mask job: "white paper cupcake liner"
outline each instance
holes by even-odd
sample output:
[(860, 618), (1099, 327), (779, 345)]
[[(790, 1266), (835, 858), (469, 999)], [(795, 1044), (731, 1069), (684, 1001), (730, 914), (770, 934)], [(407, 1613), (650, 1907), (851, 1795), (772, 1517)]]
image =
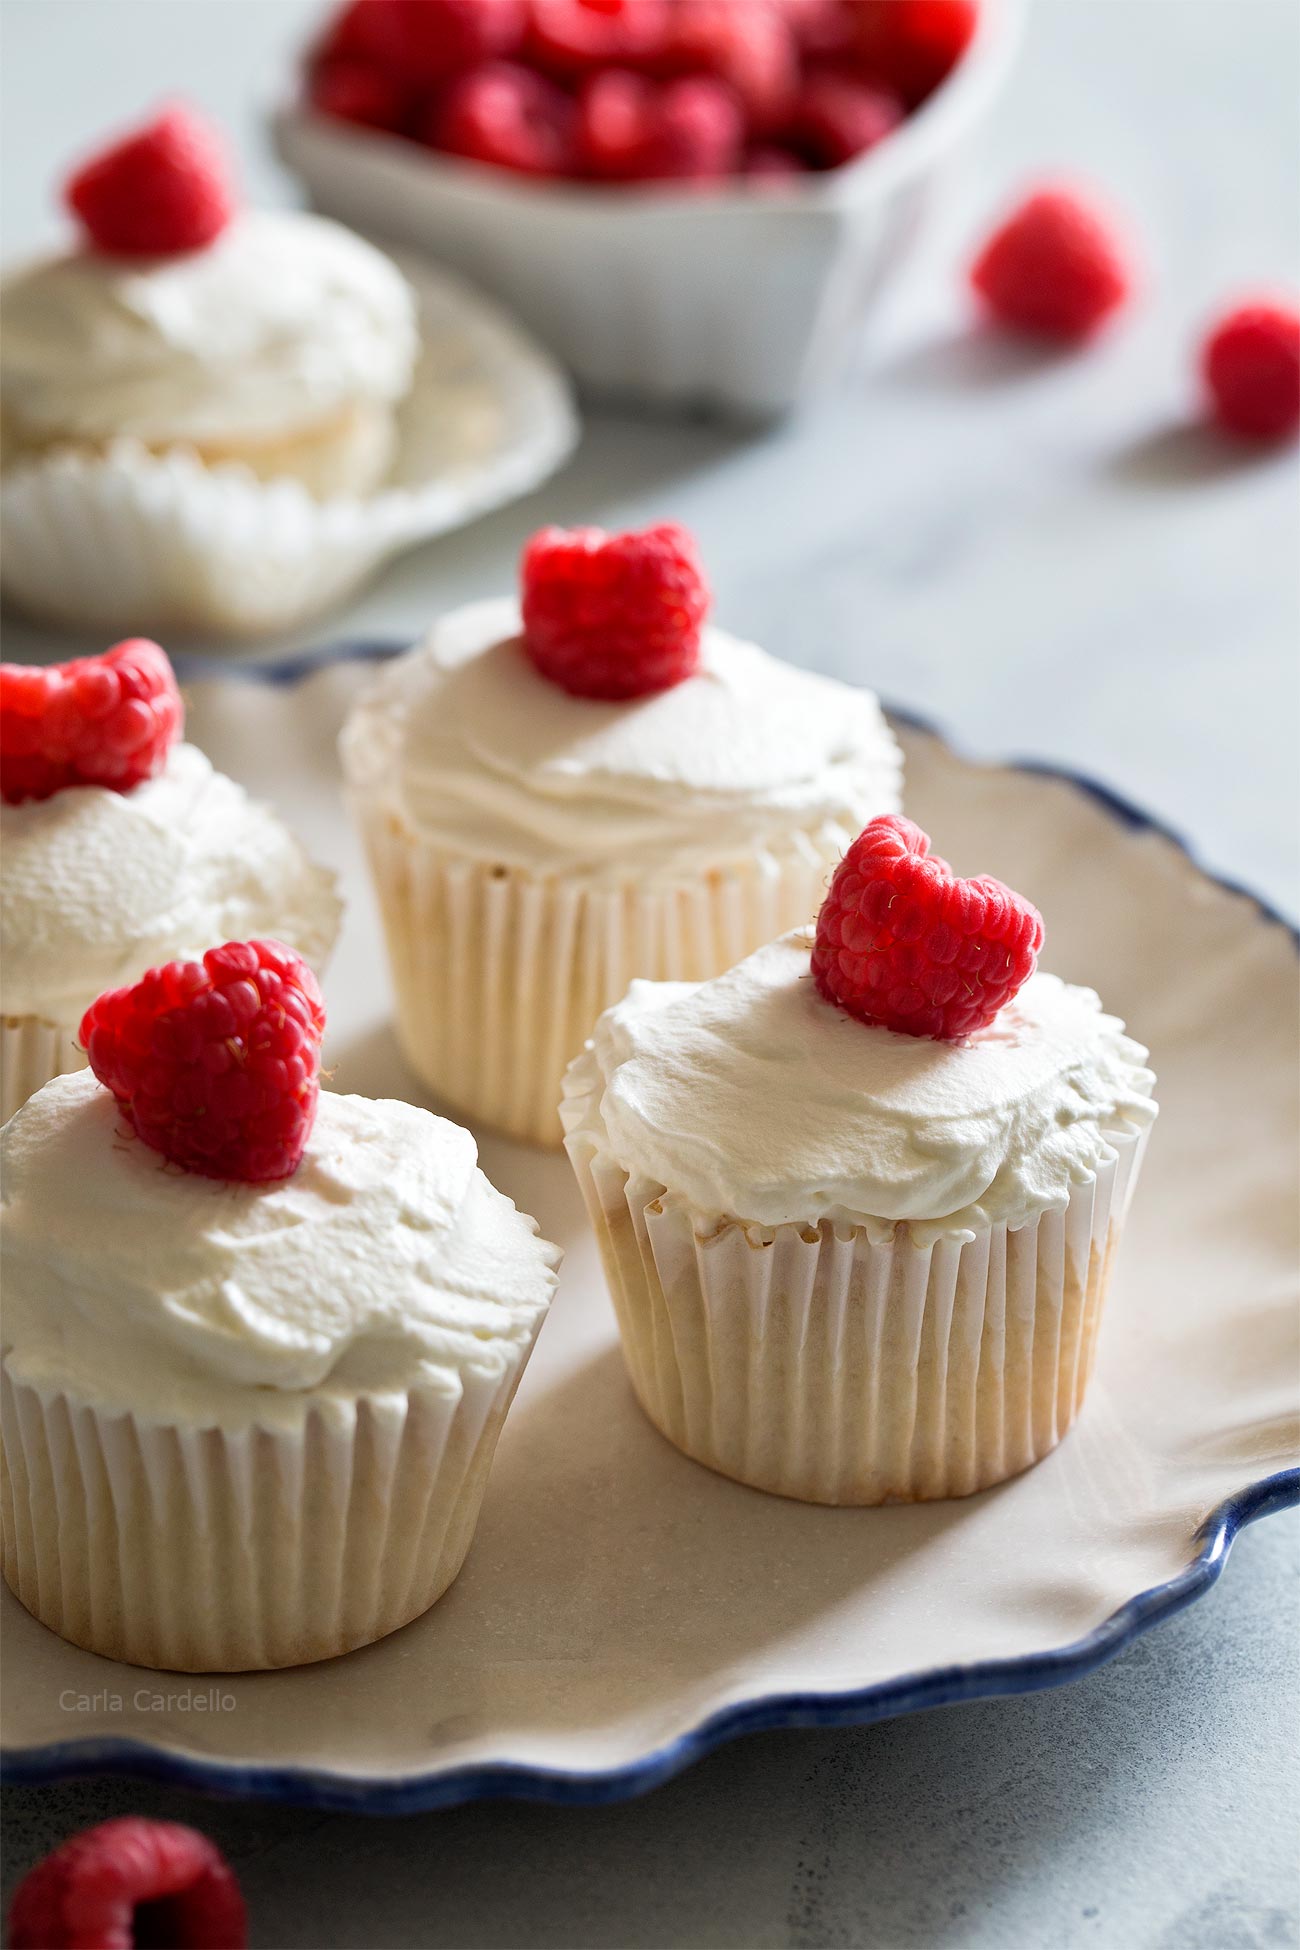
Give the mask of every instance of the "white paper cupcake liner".
[(817, 1503), (865, 1505), (966, 1495), (1016, 1474), (1049, 1453), (1077, 1417), (1094, 1366), (1098, 1327), (1124, 1215), (1146, 1134), (1110, 1133), (1116, 1159), (1073, 1191), (1068, 1206), (1015, 1231), (992, 1226), (972, 1239), (918, 1246), (904, 1223), (887, 1244), (873, 1244), (864, 1229), (815, 1222), (763, 1230), (704, 1217), (662, 1187), (629, 1176), (586, 1130), (571, 1132), (568, 1148), (602, 1252), (631, 1382), (648, 1417), (675, 1446), (712, 1469), (761, 1489)]
[(403, 262), (420, 304), (422, 353), (412, 391), (399, 410), (399, 449), (389, 486), (367, 497), (319, 502), (295, 479), (262, 482), (240, 464), (205, 467), (195, 455), (179, 448), (160, 456), (128, 439), (101, 455), (68, 450), (18, 462), (0, 478), (0, 516), (5, 540), (0, 582), (6, 597), (42, 619), (93, 630), (213, 631), (248, 638), (293, 627), (341, 602), (383, 561), (404, 546), (449, 530), (534, 487), (559, 465), (573, 445), (577, 429), (567, 384), (550, 358), (492, 304), (447, 272)]
[(383, 809), (354, 799), (383, 916), (392, 972), (399, 1038), (412, 1068), (453, 1110), (525, 1141), (554, 1146), (563, 1140), (558, 1111), (565, 1066), (581, 1049), (601, 1012), (624, 995), (632, 978), (697, 981), (717, 976), (776, 935), (807, 922), (817, 910), (826, 878), (853, 835), (836, 827), (794, 838), (784, 851), (758, 850), (750, 860), (657, 888), (634, 881), (606, 886), (562, 877), (545, 878), (444, 853), (407, 834)]
[(57, 1634), (95, 1653), (143, 1666), (197, 1672), (272, 1668), (323, 1660), (381, 1638), (427, 1610), (456, 1577), (471, 1541), (498, 1436), (530, 1348), (504, 1373), (465, 1373), (459, 1397), (432, 1389), (307, 1406), (297, 1426), (185, 1427), (100, 1411), (96, 1405), (14, 1379), (6, 1362), (0, 1387), (3, 1458), (3, 1576), (25, 1607)]
[(86, 1067), (86, 1056), (76, 1043), (76, 1027), (57, 1024), (33, 1014), (0, 1018), (0, 1124), (6, 1121), (35, 1091), (56, 1076)]

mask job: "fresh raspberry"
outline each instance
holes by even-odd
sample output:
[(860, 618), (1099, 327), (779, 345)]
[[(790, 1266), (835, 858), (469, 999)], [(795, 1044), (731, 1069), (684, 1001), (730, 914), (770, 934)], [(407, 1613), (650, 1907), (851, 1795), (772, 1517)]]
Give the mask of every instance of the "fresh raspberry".
[(236, 213), (237, 202), (224, 143), (216, 130), (187, 107), (177, 105), (166, 110), (152, 122), (89, 160), (66, 182), (64, 200), (98, 251), (119, 256), (164, 256), (194, 251), (211, 243), (226, 227)]
[(570, 174), (575, 158), (575, 112), (573, 102), (547, 78), (510, 62), (487, 63), (454, 81), (435, 108), (423, 136), (435, 148), (482, 163), (537, 177)]
[(121, 1817), (77, 1833), (41, 1861), (21, 1882), (11, 1903), (8, 1941), (12, 1950), (129, 1950), (136, 1945), (166, 1945), (171, 1950), (243, 1950), (247, 1943), (246, 1908), (234, 1874), (213, 1842), (188, 1826), (138, 1817)]
[(808, 173), (808, 165), (804, 159), (789, 148), (775, 144), (761, 144), (751, 150), (745, 159), (743, 170), (744, 176), (758, 186), (779, 187), (794, 181)]
[(672, 15), (672, 25), (663, 59), (666, 69), (678, 73), (704, 73), (727, 83), (741, 103), (750, 131), (760, 135), (774, 133), (786, 122), (794, 106), (799, 80), (798, 53), (789, 25), (776, 8), (749, 0), (680, 0)]
[(549, 72), (567, 79), (610, 66), (638, 68), (660, 57), (667, 42), (670, 14), (663, 0), (532, 0), (527, 50), (530, 57)]
[(96, 785), (124, 792), (161, 771), (183, 725), (183, 705), (166, 652), (149, 640), (132, 638), (98, 655), (48, 667), (0, 664), (0, 795), (7, 803), (46, 798), (70, 785)]
[(434, 86), (485, 61), (514, 55), (523, 41), (527, 18), (526, 0), (356, 0), (335, 20), (319, 53), (344, 53), (376, 62), (408, 90)]
[(811, 58), (834, 59), (847, 55), (852, 47), (854, 6), (845, 4), (843, 0), (770, 0), (791, 31), (801, 52)]
[(701, 626), (710, 604), (710, 595), (692, 536), (678, 525), (664, 524), (641, 531), (610, 536), (596, 527), (565, 530), (550, 526), (536, 533), (527, 545), (520, 564), (525, 651), (542, 675), (577, 696), (620, 701), (667, 689), (691, 676), (699, 663)]
[(856, 42), (858, 57), (865, 71), (897, 92), (909, 107), (919, 106), (949, 74), (965, 52), (976, 30), (979, 11), (977, 0), (858, 0), (848, 9)]
[(851, 846), (835, 872), (817, 920), (812, 969), (820, 994), (853, 1016), (907, 1034), (955, 1042), (991, 1022), (1033, 972), (1043, 937), (1042, 919), (1030, 903), (993, 878), (956, 879), (946, 862), (929, 853), (930, 840), (914, 823), (898, 814), (873, 819)]
[(969, 273), (975, 290), (995, 317), (1014, 328), (1067, 340), (1087, 337), (1129, 297), (1133, 281), (1127, 250), (1114, 219), (1089, 196), (1069, 186), (1041, 188), (1030, 195), (988, 239)]
[(1253, 440), (1270, 441), (1293, 436), (1300, 427), (1300, 311), (1292, 302), (1261, 298), (1237, 305), (1221, 316), (1207, 337), (1202, 350), (1202, 370), (1213, 418), (1227, 432)]
[(257, 940), (209, 949), (200, 963), (179, 961), (151, 970), (136, 984), (104, 993), (91, 1005), (80, 1024), (80, 1039), (95, 1075), (114, 1095), (136, 1133), (144, 1142), (187, 1170), (217, 1178), (258, 1182), (280, 1179), (296, 1170), (316, 1115), (324, 1008), (315, 975), (294, 951), (275, 941)]
[(337, 56), (317, 63), (308, 76), (307, 99), (319, 113), (357, 125), (395, 132), (405, 125), (409, 103), (408, 91), (392, 75), (371, 61), (348, 56)]
[(744, 123), (738, 104), (724, 85), (700, 76), (661, 85), (628, 70), (610, 69), (589, 78), (580, 92), (577, 139), (578, 165), (585, 174), (604, 180), (651, 180), (669, 178), (713, 181), (733, 173), (739, 164)]
[(707, 76), (693, 76), (666, 83), (658, 92), (637, 174), (644, 179), (676, 179), (710, 183), (734, 174), (739, 167), (744, 141), (744, 115), (736, 98), (726, 84)]
[(835, 168), (870, 150), (894, 130), (904, 118), (904, 106), (894, 94), (881, 87), (838, 72), (822, 71), (809, 75), (800, 94), (791, 128), (800, 147), (817, 166)]
[(578, 164), (584, 174), (604, 180), (632, 180), (642, 175), (657, 94), (656, 86), (642, 75), (623, 69), (611, 68), (590, 76), (579, 93), (577, 133)]

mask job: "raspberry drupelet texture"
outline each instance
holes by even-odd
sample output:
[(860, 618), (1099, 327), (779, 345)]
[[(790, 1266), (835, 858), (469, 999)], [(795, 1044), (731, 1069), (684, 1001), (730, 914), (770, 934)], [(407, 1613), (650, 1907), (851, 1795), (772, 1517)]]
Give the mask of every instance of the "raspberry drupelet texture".
[(243, 1950), (248, 1941), (245, 1905), (235, 1876), (214, 1844), (196, 1831), (180, 1824), (125, 1816), (75, 1834), (31, 1870), (16, 1890), (10, 1910), (8, 1942), (13, 1950), (131, 1950), (134, 1945), (166, 1945), (171, 1950)]
[(527, 543), (520, 566), (525, 651), (540, 673), (569, 692), (593, 699), (626, 700), (666, 689), (688, 678), (698, 666), (702, 626), (711, 598), (692, 536), (678, 525), (668, 524), (612, 536), (597, 528), (543, 528)]
[(197, 250), (211, 243), (227, 226), (238, 208), (228, 158), (220, 135), (194, 112), (179, 104), (164, 111), (154, 121), (89, 160), (69, 179), (64, 191), (66, 203), (98, 250), (117, 256), (166, 256)]
[(970, 269), (971, 284), (991, 314), (1001, 322), (1023, 331), (1066, 340), (1086, 339), (1127, 300), (1134, 285), (1128, 250), (1113, 218), (1089, 195), (1071, 186), (1049, 186), (1032, 193), (989, 238)]
[(69, 786), (96, 785), (125, 792), (161, 771), (183, 725), (183, 706), (169, 659), (159, 645), (144, 639), (130, 639), (98, 655), (50, 667), (0, 664), (0, 794), (7, 803), (44, 799)]
[(210, 949), (199, 963), (178, 961), (150, 971), (136, 984), (102, 994), (81, 1020), (80, 1039), (96, 1077), (111, 1091), (141, 1140), (187, 1170), (215, 1178), (260, 1182), (288, 1177), (299, 1163), (316, 1114), (324, 1007), (315, 975), (295, 952), (275, 941), (258, 940)]
[(956, 879), (946, 862), (929, 853), (930, 839), (913, 822), (899, 815), (884, 815), (868, 823), (837, 868), (817, 920), (811, 972), (823, 997), (861, 1020), (907, 1034), (947, 1041), (959, 1040), (992, 1021), (1033, 972), (1044, 934), (1040, 915), (1029, 902), (993, 878)]
[(1262, 298), (1236, 305), (1217, 320), (1202, 350), (1202, 372), (1214, 419), (1226, 431), (1248, 440), (1273, 441), (1293, 436), (1300, 428), (1300, 306), (1280, 299)]

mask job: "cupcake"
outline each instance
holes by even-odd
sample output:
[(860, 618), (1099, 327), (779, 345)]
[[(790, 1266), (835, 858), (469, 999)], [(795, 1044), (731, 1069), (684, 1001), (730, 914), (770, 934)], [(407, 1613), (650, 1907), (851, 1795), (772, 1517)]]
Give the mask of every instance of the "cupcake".
[(443, 619), (424, 643), (386, 668), (351, 713), (340, 742), (349, 798), (364, 837), (387, 934), (400, 1039), (413, 1069), (456, 1112), (535, 1143), (559, 1142), (558, 1100), (565, 1066), (632, 978), (707, 980), (814, 911), (828, 874), (865, 820), (899, 805), (901, 758), (872, 693), (794, 668), (704, 623), (709, 597), (691, 538), (670, 525), (636, 534), (543, 530), (525, 550), (521, 599), (478, 602)]
[(159, 961), (200, 952), (212, 940), (274, 933), (321, 969), (336, 938), (341, 907), (331, 872), (312, 863), (279, 818), (214, 769), (200, 750), (179, 740), (183, 710), (169, 661), (158, 645), (135, 638), (100, 655), (49, 668), (0, 665), (0, 1120), (49, 1079), (85, 1063), (76, 1035), (83, 1012), (102, 990), (134, 979)]
[(4, 1577), (25, 1607), (62, 1637), (104, 1656), (181, 1671), (234, 1671), (307, 1663), (375, 1641), (427, 1610), (455, 1578), (469, 1546), (500, 1429), (553, 1293), (558, 1254), (480, 1171), (467, 1132), (408, 1104), (317, 1092), (323, 1009), (312, 973), (280, 943), (231, 943), (98, 999), (82, 1026), (94, 1071), (51, 1080), (4, 1127), (2, 1219), (7, 1319), (0, 1399)]
[(650, 1420), (685, 1454), (746, 1484), (812, 1502), (861, 1505), (965, 1495), (1013, 1475), (1047, 1454), (1078, 1415), (1094, 1364), (1100, 1318), (1154, 1106), (1147, 1056), (1090, 992), (1035, 969), (1042, 924), (1029, 904), (992, 879), (955, 880), (911, 821), (885, 817), (871, 823), (838, 868), (814, 931), (788, 933), (710, 983), (634, 983), (567, 1073), (563, 1110), (566, 1144), (599, 1240), (633, 1387)]
[(403, 277), (386, 256), (336, 223), (304, 213), (239, 210), (220, 141), (197, 117), (178, 107), (85, 165), (67, 184), (66, 201), (82, 232), (78, 246), (13, 274), (0, 283), (0, 403), (6, 467), (66, 450), (99, 456), (126, 438), (156, 456), (182, 450), (208, 468), (237, 464), (262, 480), (293, 479), (319, 499), (368, 493), (388, 472), (396, 444), (395, 407), (410, 388), (419, 343), (413, 297)]

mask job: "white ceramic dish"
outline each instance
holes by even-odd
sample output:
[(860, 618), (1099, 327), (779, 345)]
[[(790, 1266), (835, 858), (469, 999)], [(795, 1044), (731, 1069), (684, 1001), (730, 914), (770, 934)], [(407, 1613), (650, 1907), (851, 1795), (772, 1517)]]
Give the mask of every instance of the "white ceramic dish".
[(273, 134), (281, 158), (301, 178), (315, 207), (379, 238), (414, 246), (467, 272), (518, 311), (589, 389), (668, 405), (701, 404), (747, 415), (770, 416), (832, 381), (851, 358), (871, 295), (909, 246), (937, 177), (997, 93), (1019, 38), (1025, 0), (988, 0), (972, 44), (948, 82), (888, 140), (856, 163), (780, 190), (731, 188), (707, 195), (650, 189), (628, 191), (534, 182), (421, 150), (403, 139), (362, 130), (287, 104), (273, 115)]
[[(597, 1802), (652, 1785), (718, 1740), (756, 1726), (861, 1720), (980, 1694), (1032, 1690), (1089, 1669), (1213, 1581), (1237, 1524), (1297, 1496), (1297, 1435), (1295, 939), (1285, 925), (1202, 873), (1175, 841), (1130, 808), (1057, 775), (969, 764), (933, 736), (905, 728), (909, 808), (962, 870), (1004, 875), (1044, 909), (1052, 968), (1095, 985), (1152, 1048), (1162, 1102), (1103, 1335), (1098, 1376), (1079, 1424), (1055, 1453), (1023, 1477), (962, 1502), (866, 1510), (814, 1508), (753, 1492), (690, 1463), (653, 1432), (632, 1399), (578, 1193), (563, 1159), (484, 1139), (484, 1166), (568, 1251), (559, 1295), (501, 1441), (477, 1539), (459, 1583), (429, 1615), (376, 1647), (312, 1669), (196, 1683), (113, 1665), (62, 1643), (5, 1596), (4, 1742), (10, 1773), (24, 1779), (105, 1768), (141, 1771), (226, 1790), (392, 1812), (505, 1792)], [(333, 736), (363, 671), (349, 662), (280, 688), (238, 677), (192, 689), (191, 730), (219, 764), (275, 799), (318, 854), (341, 866), (350, 910), (326, 985), (332, 1020), (325, 1054), (339, 1088), (391, 1095), (413, 1091), (390, 1034), (373, 905), (339, 802)]]
[(210, 632), (249, 638), (293, 628), (339, 604), (386, 559), (405, 547), (456, 528), (534, 488), (560, 465), (576, 442), (578, 427), (568, 384), (551, 358), (497, 306), (449, 272), (404, 259), (419, 305), (423, 348), (412, 390), (400, 411), (399, 449), (388, 484), (371, 496), (318, 503), (295, 481), (260, 482), (241, 466), (208, 469), (182, 451), (159, 457), (126, 440), (104, 457), (65, 455), (20, 464), (0, 478), (0, 517), (5, 537), (0, 582), (6, 597), (43, 620), (97, 631)]

